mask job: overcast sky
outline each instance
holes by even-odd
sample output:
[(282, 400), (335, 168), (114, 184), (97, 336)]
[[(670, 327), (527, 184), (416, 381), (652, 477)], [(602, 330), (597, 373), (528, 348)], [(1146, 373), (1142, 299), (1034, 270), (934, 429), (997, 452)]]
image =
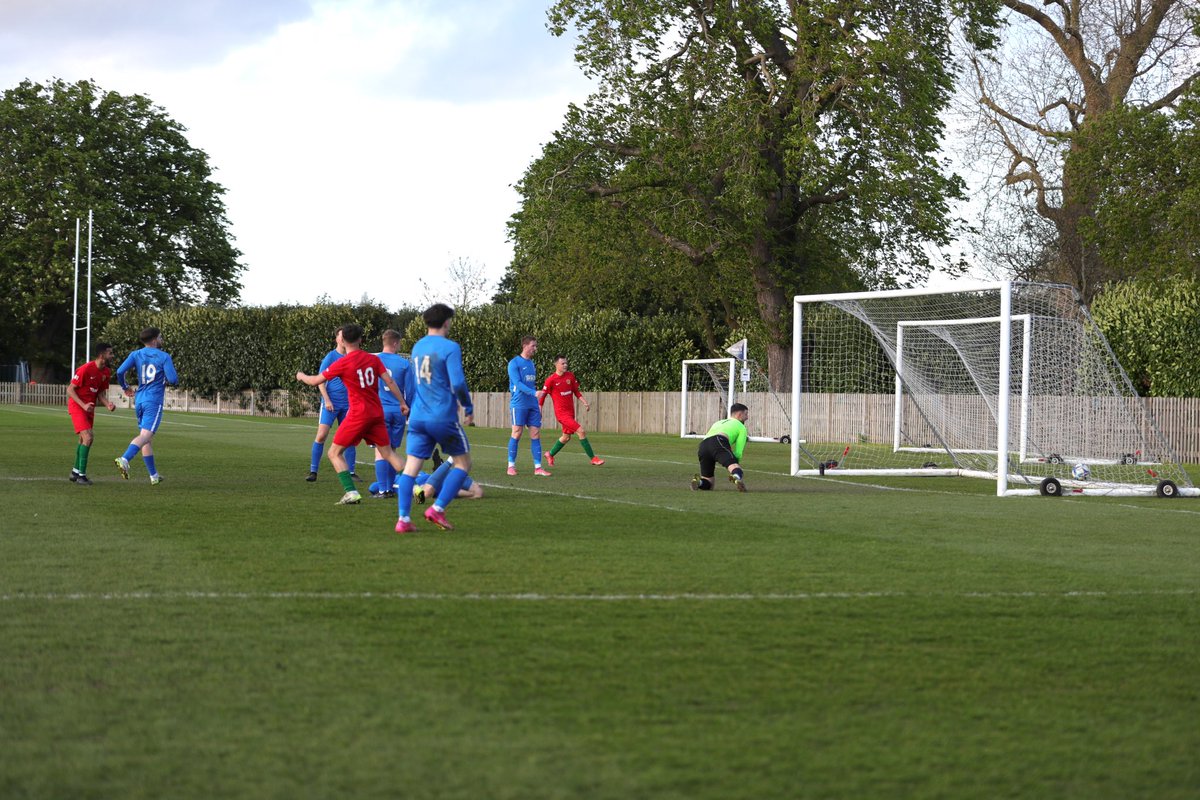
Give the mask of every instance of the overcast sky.
[(419, 279), (438, 284), (453, 261), (464, 259), (482, 267), (494, 285), (512, 257), (504, 226), (519, 202), (512, 186), (561, 122), (569, 102), (585, 100), (589, 87), (573, 62), (573, 39), (553, 37), (545, 28), (545, 0), (0, 0), (0, 88), (10, 88), (27, 78), (36, 81), (93, 79), (103, 90), (145, 95), (188, 129), (189, 142), (207, 153), (225, 197), (236, 246), (244, 252), (243, 303), (254, 305), (317, 300), (356, 301), (366, 295), (390, 308), (421, 305), (425, 298)]

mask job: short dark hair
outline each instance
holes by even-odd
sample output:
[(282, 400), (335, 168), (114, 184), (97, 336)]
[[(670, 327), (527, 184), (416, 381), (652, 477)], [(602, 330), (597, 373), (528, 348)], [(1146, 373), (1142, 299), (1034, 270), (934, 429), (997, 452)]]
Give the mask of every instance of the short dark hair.
[(437, 329), (444, 327), (447, 321), (451, 319), (454, 315), (454, 310), (445, 304), (438, 303), (431, 306), (423, 312), (422, 317), (428, 328)]
[(532, 335), (524, 335), (521, 340), (521, 349), (523, 349), (528, 343), (532, 342), (537, 341), (537, 337)]
[(401, 334), (394, 329), (389, 328), (384, 331), (381, 336), (381, 340), (386, 343), (387, 342), (399, 343), (401, 339)]
[(568, 357), (564, 354), (556, 354), (553, 359), (556, 363), (556, 361), (561, 359), (564, 360), (568, 360)]
[(93, 356), (97, 357), (105, 352), (113, 349), (112, 345), (104, 342), (97, 342), (94, 347)]
[(151, 326), (142, 330), (139, 336), (139, 340), (144, 344), (148, 344), (160, 337), (161, 331), (156, 327)]
[(730, 406), (730, 414), (740, 411), (748, 411), (748, 407), (741, 403), (735, 403)]
[(361, 342), (364, 334), (363, 327), (357, 324), (351, 323), (345, 325), (340, 328), (343, 341), (348, 344), (356, 344)]

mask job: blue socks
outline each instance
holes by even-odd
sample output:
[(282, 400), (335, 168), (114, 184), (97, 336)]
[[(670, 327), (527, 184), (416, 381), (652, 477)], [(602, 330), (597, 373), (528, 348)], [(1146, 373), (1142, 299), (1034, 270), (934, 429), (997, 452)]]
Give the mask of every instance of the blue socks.
[(444, 511), (458, 494), (468, 476), (465, 470), (453, 468), (449, 473), (439, 493), (435, 504)]
[(318, 472), (320, 463), (324, 452), (324, 443), (314, 441), (312, 445), (310, 467), (310, 472)]
[(401, 473), (397, 476), (396, 483), (396, 488), (398, 504), (398, 513), (400, 518), (410, 518), (413, 499), (413, 490), (415, 483), (415, 477)]
[(541, 466), (542, 458), (542, 447), (540, 438), (536, 439), (531, 438), (530, 442), (533, 461), (535, 466)]
[(508, 446), (508, 460), (510, 464), (515, 464), (518, 450), (518, 439), (511, 437)]

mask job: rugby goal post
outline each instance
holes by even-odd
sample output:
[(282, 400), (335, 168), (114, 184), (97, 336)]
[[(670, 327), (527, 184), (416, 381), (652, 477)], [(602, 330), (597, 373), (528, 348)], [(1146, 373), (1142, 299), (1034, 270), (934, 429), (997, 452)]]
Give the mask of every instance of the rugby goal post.
[(795, 475), (958, 475), (995, 480), (997, 495), (1074, 494), (1200, 496), (1075, 291), (1065, 285), (1010, 281), (949, 287), (798, 296), (794, 298), (791, 472)]

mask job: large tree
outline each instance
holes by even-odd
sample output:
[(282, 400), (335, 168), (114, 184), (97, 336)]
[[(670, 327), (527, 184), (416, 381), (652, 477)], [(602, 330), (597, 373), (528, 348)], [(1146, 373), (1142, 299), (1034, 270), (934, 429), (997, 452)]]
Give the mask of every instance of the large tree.
[(953, 234), (947, 202), (960, 196), (961, 183), (946, 173), (936, 157), (943, 128), (940, 116), (950, 92), (948, 19), (943, 4), (866, 0), (715, 2), (711, 0), (558, 0), (549, 11), (552, 31), (578, 30), (577, 60), (599, 88), (582, 107), (575, 107), (518, 186), (524, 201), (510, 228), (517, 249), (513, 267), (518, 295), (630, 284), (653, 298), (716, 313), (734, 328), (762, 328), (772, 383), (784, 387), (790, 380), (790, 296), (797, 291), (860, 286), (881, 287), (918, 282), (930, 269), (930, 246), (946, 245)]
[[(1181, 116), (1178, 107), (1200, 77), (1200, 39), (1197, 35), (1200, 0), (1002, 0), (1007, 26), (1001, 48), (971, 54), (975, 91), (986, 143), (1000, 167), (996, 172), (1000, 185), (1020, 189), (1025, 211), (1049, 222), (1051, 238), (1035, 223), (1023, 227), (1043, 234), (1034, 249), (1049, 245), (1051, 258), (1040, 259), (1029, 276), (1069, 282), (1089, 300), (1105, 283), (1137, 274), (1140, 261), (1123, 256), (1114, 236), (1124, 213), (1146, 211), (1147, 204), (1127, 202), (1136, 195), (1152, 202), (1158, 186), (1179, 182), (1171, 152), (1188, 139), (1197, 122), (1194, 104)], [(976, 149), (974, 156), (988, 155), (987, 149)]]
[(226, 304), (236, 300), (240, 291), (240, 253), (232, 244), (223, 202), (224, 189), (212, 179), (207, 154), (188, 144), (184, 128), (144, 96), (103, 91), (90, 81), (71, 83), (56, 80), (45, 85), (26, 81), (4, 93), (0, 106), (0, 269), (6, 289), (0, 296), (0, 358), (27, 357), (44, 371), (61, 376), (69, 362), (76, 217), (86, 220), (89, 209), (93, 211), (93, 329), (98, 330), (111, 316), (124, 311), (195, 303)]

